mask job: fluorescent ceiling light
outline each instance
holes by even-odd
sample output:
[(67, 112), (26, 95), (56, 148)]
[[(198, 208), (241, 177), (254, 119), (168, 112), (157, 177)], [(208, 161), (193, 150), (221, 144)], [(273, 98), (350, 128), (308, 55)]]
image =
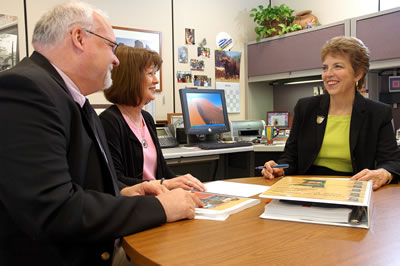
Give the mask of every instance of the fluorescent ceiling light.
[(297, 81), (289, 82), (285, 82), (284, 85), (302, 84), (309, 83), (322, 82), (322, 79), (318, 79), (314, 80), (307, 80)]

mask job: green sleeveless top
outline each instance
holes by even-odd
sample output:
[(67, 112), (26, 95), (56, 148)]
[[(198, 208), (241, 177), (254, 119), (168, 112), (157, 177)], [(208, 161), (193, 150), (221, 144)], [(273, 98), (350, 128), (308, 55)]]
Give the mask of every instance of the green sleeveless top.
[(314, 163), (314, 165), (326, 167), (336, 171), (345, 172), (353, 172), (351, 160), (349, 138), (350, 140), (350, 127), (351, 115), (328, 115), (327, 123), (323, 141), (321, 148), (317, 157)]

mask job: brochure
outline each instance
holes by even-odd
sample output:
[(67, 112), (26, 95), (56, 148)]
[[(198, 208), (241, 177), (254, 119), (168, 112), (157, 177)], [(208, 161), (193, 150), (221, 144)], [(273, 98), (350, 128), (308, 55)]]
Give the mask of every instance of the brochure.
[(230, 215), (241, 211), (250, 207), (254, 206), (260, 202), (260, 200), (256, 199), (234, 196), (213, 193), (203, 192), (194, 192), (204, 204), (204, 208), (196, 208), (195, 213), (195, 219), (203, 219), (218, 220), (222, 221), (227, 219)]

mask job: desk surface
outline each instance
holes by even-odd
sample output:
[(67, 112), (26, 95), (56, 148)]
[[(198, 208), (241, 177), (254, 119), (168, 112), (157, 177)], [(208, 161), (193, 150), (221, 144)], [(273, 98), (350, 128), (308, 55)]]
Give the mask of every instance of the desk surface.
[(275, 144), (271, 145), (259, 144), (255, 144), (257, 145), (253, 145), (254, 151), (255, 152), (283, 152), (284, 150), (285, 144)]
[(194, 157), (199, 156), (214, 155), (232, 153), (253, 151), (253, 146), (242, 146), (244, 147), (239, 147), (222, 149), (204, 150), (197, 147), (182, 147), (168, 148), (162, 149), (163, 155), (165, 159), (173, 159), (177, 158)]
[[(398, 224), (400, 220), (400, 185), (392, 185), (384, 187), (373, 193), (371, 226), (369, 230), (365, 229), (263, 219), (258, 216), (263, 212), (265, 199), (261, 199), (261, 204), (232, 215), (225, 221), (195, 220), (186, 220), (168, 224), (149, 230), (125, 237), (123, 241), (123, 246), (128, 254), (136, 263), (150, 265), (160, 264), (165, 265), (212, 264), (239, 265), (255, 265), (259, 264), (284, 265), (400, 265), (400, 259), (398, 253), (400, 246), (400, 228)], [(273, 181), (264, 180), (260, 177), (229, 180), (240, 182), (256, 184), (271, 185)]]
[(257, 145), (240, 147), (222, 149), (204, 150), (197, 147), (183, 147), (183, 146), (172, 148), (166, 148), (162, 149), (163, 155), (165, 159), (172, 159), (186, 157), (192, 157), (210, 155), (214, 155), (230, 153), (243, 152), (253, 151), (256, 152), (283, 152), (284, 148), (284, 144), (278, 145), (273, 145), (255, 144)]

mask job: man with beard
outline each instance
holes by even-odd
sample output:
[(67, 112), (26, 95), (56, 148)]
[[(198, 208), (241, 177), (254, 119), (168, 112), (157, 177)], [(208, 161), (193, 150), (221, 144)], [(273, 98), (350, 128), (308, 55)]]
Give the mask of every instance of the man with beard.
[(169, 222), (194, 217), (194, 209), (202, 203), (188, 192), (180, 189), (170, 191), (160, 184), (146, 182), (129, 187), (117, 182), (115, 171), (101, 124), (85, 96), (111, 85), (110, 71), (120, 63), (114, 53), (117, 46), (112, 28), (100, 11), (79, 1), (58, 5), (44, 14), (35, 26), (33, 37), (34, 53), (23, 60), (15, 67), (0, 74), (0, 124), (4, 126), (0, 132), (0, 265), (112, 265), (114, 249), (120, 251), (117, 239), (125, 235), (134, 233)]

